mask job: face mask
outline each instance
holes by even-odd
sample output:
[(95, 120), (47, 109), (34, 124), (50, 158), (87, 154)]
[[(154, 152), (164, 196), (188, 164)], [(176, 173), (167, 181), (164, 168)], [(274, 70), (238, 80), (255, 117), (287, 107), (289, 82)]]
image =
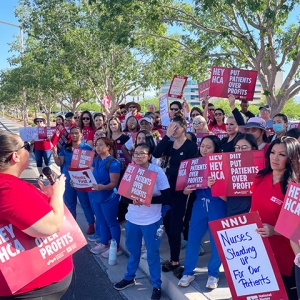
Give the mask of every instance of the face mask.
[(284, 131), (284, 127), (282, 123), (275, 123), (277, 124), (273, 124), (273, 129), (275, 132), (276, 133), (282, 133), (280, 132)]

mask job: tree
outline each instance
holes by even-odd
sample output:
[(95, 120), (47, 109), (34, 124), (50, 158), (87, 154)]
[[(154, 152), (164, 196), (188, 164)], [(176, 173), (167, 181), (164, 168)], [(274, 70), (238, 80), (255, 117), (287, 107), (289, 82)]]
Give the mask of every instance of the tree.
[[(299, 0), (283, 1), (276, 1), (262, 0), (258, 1), (248, 0), (222, 0), (218, 1), (202, 0), (196, 0), (192, 2), (171, 0), (122, 0), (118, 1), (110, 0), (90, 0), (90, 3), (97, 3), (101, 17), (99, 21), (100, 28), (108, 28), (110, 33), (105, 39), (124, 45), (128, 44), (133, 45), (137, 44), (145, 37), (151, 37), (165, 41), (171, 41), (176, 44), (175, 48), (191, 57), (196, 57), (199, 65), (205, 64), (256, 69), (268, 103), (272, 107), (272, 115), (281, 111), (287, 101), (300, 91), (299, 69), (300, 57), (300, 26), (291, 22), (291, 16), (296, 13), (299, 8)], [(276, 75), (283, 70), (287, 70), (287, 75), (280, 88), (279, 93), (275, 92), (275, 83)], [(177, 29), (177, 34), (166, 34), (160, 31), (162, 25), (167, 25), (171, 29)], [(117, 18), (118, 22), (110, 22)], [(209, 69), (205, 69), (208, 75)]]

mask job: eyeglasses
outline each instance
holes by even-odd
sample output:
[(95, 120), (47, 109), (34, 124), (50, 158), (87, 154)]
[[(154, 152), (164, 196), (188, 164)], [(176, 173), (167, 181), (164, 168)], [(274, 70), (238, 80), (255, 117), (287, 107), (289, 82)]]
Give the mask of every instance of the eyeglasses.
[(128, 112), (126, 110), (122, 110), (121, 113), (122, 114), (126, 114)]
[(139, 152), (134, 152), (133, 156), (136, 157), (144, 157), (148, 155), (148, 153), (143, 152), (137, 153)]
[(208, 109), (211, 111), (215, 111), (215, 109), (213, 108)]
[(180, 109), (178, 108), (170, 108), (171, 111), (178, 111)]
[(224, 114), (220, 113), (215, 113), (215, 116), (222, 116)]
[(136, 108), (136, 106), (129, 106), (129, 108)]
[(203, 122), (199, 120), (195, 120), (197, 121), (193, 121), (193, 125), (202, 124)]
[(199, 116), (201, 115), (199, 114), (194, 114), (190, 115), (194, 118), (194, 117)]
[(237, 145), (233, 147), (235, 148), (234, 149), (239, 151), (243, 151), (249, 149), (250, 148), (252, 148), (246, 145), (241, 146)]
[(269, 112), (269, 110), (267, 109), (261, 109), (260, 112)]
[(90, 120), (90, 118), (88, 117), (83, 117), (82, 120)]

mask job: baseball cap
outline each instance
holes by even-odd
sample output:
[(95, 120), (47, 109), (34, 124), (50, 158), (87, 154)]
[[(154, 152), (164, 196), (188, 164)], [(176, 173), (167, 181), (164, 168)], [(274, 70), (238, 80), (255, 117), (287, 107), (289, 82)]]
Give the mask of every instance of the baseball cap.
[(261, 106), (260, 105), (259, 110), (264, 109), (268, 110), (269, 112), (270, 110), (270, 106), (268, 105), (263, 105), (265, 106)]
[(151, 124), (152, 125), (153, 125), (152, 120), (148, 117), (144, 117), (139, 120), (139, 124), (142, 124), (140, 123), (144, 120)]

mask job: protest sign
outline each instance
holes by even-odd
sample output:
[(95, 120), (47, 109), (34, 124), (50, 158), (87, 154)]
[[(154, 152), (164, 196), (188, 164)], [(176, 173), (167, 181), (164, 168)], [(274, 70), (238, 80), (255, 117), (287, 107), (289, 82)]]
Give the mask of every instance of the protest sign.
[(4, 278), (11, 292), (15, 293), (23, 287), (74, 253), (87, 244), (86, 240), (77, 223), (72, 216), (66, 206), (64, 208), (64, 218), (61, 230), (53, 235), (43, 238), (37, 238), (29, 236), (12, 224), (7, 222), (0, 225), (0, 242), (1, 246), (0, 253), (0, 273)]
[(204, 137), (210, 135), (207, 133), (195, 133), (196, 137), (197, 137), (197, 141), (198, 149), (200, 148), (200, 145), (203, 138)]
[(300, 128), (300, 122), (292, 122), (294, 123), (290, 123), (289, 128), (290, 129), (296, 128)]
[(164, 95), (159, 98), (159, 106), (161, 122), (166, 121), (164, 120), (169, 120), (169, 111), (168, 96), (166, 95)]
[(212, 186), (212, 196), (246, 196), (251, 194), (251, 187), (258, 171), (264, 168), (265, 161), (264, 152), (262, 151), (242, 151), (240, 152), (229, 152), (225, 153), (209, 154), (207, 158), (208, 160), (208, 176), (212, 177), (217, 181)]
[(53, 138), (52, 137), (56, 130), (56, 127), (44, 126), (46, 127), (38, 127), (38, 139), (40, 140), (44, 140), (48, 138), (49, 137)]
[(236, 99), (245, 100), (249, 101), (253, 100), (256, 82), (257, 76), (257, 71), (250, 70), (246, 70), (234, 68), (229, 68), (213, 66), (211, 72), (210, 84), (209, 89), (209, 96), (215, 96), (217, 97), (228, 98), (229, 93), (230, 94), (234, 95)]
[(299, 219), (300, 213), (300, 185), (292, 182), (290, 182), (288, 186), (284, 201), (278, 218), (275, 226), (274, 230), (284, 236), (298, 244), (299, 244), (300, 240), (300, 217)]
[(108, 109), (108, 107), (109, 109), (111, 104), (110, 97), (107, 95), (105, 93), (102, 101), (102, 105), (106, 108)]
[(58, 151), (63, 147), (63, 145), (67, 144), (68, 142), (69, 134), (67, 130), (67, 127), (65, 127), (62, 125), (58, 125), (56, 128), (54, 133), (51, 139), (51, 141), (52, 145), (57, 147)]
[(177, 179), (176, 184), (176, 191), (179, 190), (184, 190), (185, 187), (188, 186), (193, 189), (198, 189), (207, 188), (207, 171), (206, 173), (207, 167), (206, 158), (204, 157), (200, 157), (198, 158), (185, 160), (180, 163)]
[(19, 130), (19, 134), (21, 138), (23, 141), (27, 141), (38, 140), (38, 127), (20, 127)]
[(150, 206), (157, 174), (156, 172), (146, 169), (134, 164), (129, 164), (123, 176), (117, 193), (129, 199), (137, 201), (146, 206)]
[(93, 189), (93, 184), (97, 184), (97, 183), (93, 174), (90, 168), (77, 168), (67, 167), (70, 177), (70, 178), (73, 182), (73, 185), (74, 189), (81, 191), (87, 191), (85, 192), (95, 191), (94, 187)]
[(90, 168), (92, 164), (95, 153), (93, 151), (81, 149), (79, 148), (74, 148), (72, 156), (71, 164), (71, 168)]
[(236, 216), (209, 222), (210, 229), (217, 247), (224, 269), (233, 300), (250, 300), (254, 299), (261, 300), (265, 299), (272, 300), (287, 300), (288, 298), (286, 294), (284, 285), (273, 253), (268, 238), (264, 238), (255, 231), (263, 226), (257, 211), (251, 213), (238, 215)]
[(122, 150), (122, 146), (123, 146), (120, 141), (121, 140), (116, 140), (116, 144), (118, 159), (122, 164), (128, 165), (128, 163), (130, 163), (125, 156)]
[(184, 87), (187, 81), (188, 77), (186, 76), (174, 75), (168, 92), (168, 97), (180, 99), (182, 98), (183, 94)]
[(198, 83), (198, 91), (199, 99), (202, 100), (207, 96), (209, 96), (209, 89), (210, 83), (210, 79), (206, 80), (202, 82)]

